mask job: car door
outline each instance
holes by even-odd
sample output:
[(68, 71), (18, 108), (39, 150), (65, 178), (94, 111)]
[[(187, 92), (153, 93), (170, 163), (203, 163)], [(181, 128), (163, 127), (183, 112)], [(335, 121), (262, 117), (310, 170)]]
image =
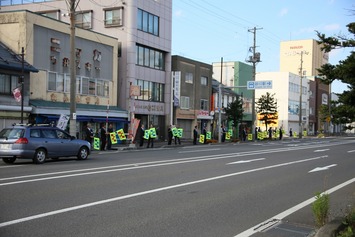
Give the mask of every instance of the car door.
[(64, 156), (73, 156), (77, 155), (79, 147), (77, 145), (74, 141), (69, 134), (59, 129), (56, 129), (57, 139), (58, 137), (59, 143), (59, 144), (62, 148), (61, 152), (63, 155)]
[(65, 150), (63, 145), (61, 145), (60, 141), (57, 137), (57, 136), (55, 128), (46, 128), (42, 129), (43, 138), (44, 142), (44, 146), (47, 150), (48, 157), (59, 157), (63, 155), (63, 149), (65, 153)]

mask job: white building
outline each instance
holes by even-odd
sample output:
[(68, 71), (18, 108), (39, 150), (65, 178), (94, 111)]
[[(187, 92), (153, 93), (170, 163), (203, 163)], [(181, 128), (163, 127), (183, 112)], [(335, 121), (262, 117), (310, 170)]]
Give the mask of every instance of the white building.
[[(274, 94), (274, 98), (276, 99), (278, 108), (278, 123), (274, 126), (279, 128), (281, 127), (285, 130), (287, 135), (290, 128), (298, 134), (300, 130), (309, 132), (310, 128), (308, 127), (309, 121), (309, 89), (310, 91), (309, 80), (303, 76), (302, 83), (302, 114), (301, 119), (302, 123), (302, 127), (300, 127), (299, 122), (300, 117), (299, 115), (300, 93), (300, 89), (301, 83), (300, 76), (289, 72), (266, 72), (262, 73), (256, 73), (256, 81), (272, 81), (272, 89), (255, 89), (255, 101), (257, 101), (260, 97), (268, 92), (272, 95)], [(263, 130), (263, 127), (260, 128)]]

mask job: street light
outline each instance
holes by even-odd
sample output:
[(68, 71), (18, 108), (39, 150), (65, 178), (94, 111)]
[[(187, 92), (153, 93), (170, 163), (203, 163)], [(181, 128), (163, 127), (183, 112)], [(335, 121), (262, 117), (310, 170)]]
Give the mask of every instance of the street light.
[(303, 76), (305, 72), (303, 72), (303, 53), (308, 54), (308, 52), (301, 51), (301, 64), (299, 73), (300, 75), (300, 90), (299, 107), (299, 137), (301, 140), (302, 136), (303, 129), (302, 126), (302, 84)]

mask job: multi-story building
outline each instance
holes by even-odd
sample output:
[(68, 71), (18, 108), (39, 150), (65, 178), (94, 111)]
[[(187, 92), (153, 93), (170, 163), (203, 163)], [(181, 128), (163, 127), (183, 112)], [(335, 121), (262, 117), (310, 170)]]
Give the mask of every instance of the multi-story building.
[(310, 39), (305, 40), (301, 40), (285, 41), (280, 43), (280, 72), (289, 72), (306, 77), (315, 82), (311, 82), (311, 100), (314, 100), (314, 105), (310, 109), (312, 112), (309, 121), (309, 126), (312, 127), (314, 132), (328, 130), (330, 124), (320, 120), (319, 111), (322, 105), (329, 105), (330, 101), (330, 85), (322, 84), (318, 77), (319, 74), (317, 70), (319, 68), (324, 64), (328, 63), (329, 54), (322, 51), (321, 47), (316, 40)]
[[(104, 1), (77, 1), (76, 16), (76, 27), (107, 35), (118, 39), (119, 47), (115, 53), (118, 59), (118, 85), (114, 92), (117, 96), (117, 104), (123, 109), (129, 111), (129, 119), (138, 118), (147, 126), (149, 122), (164, 129), (170, 121), (171, 99), (170, 95), (171, 85), (171, 46), (172, 24), (172, 0), (157, 1), (153, 0), (106, 0)], [(38, 13), (64, 22), (69, 23), (67, 4), (65, 0), (50, 1), (46, 0), (40, 1), (36, 0), (31, 3), (14, 5), (1, 6), (1, 11), (24, 9)], [(135, 84), (139, 86), (138, 90), (132, 89)]]
[(172, 93), (174, 96), (174, 105), (172, 113), (173, 115), (172, 123), (184, 129), (183, 138), (193, 138), (193, 128), (197, 125), (201, 132), (204, 126), (210, 131), (212, 130), (211, 124), (213, 118), (211, 114), (212, 77), (212, 65), (196, 61), (179, 56), (172, 56), (172, 70), (174, 82), (174, 90)]
[(5, 127), (10, 126), (10, 124), (27, 121), (28, 116), (32, 109), (29, 105), (29, 83), (30, 73), (36, 73), (39, 71), (22, 58), (22, 48), (16, 53), (1, 42), (1, 35), (0, 37), (0, 111), (0, 130)]
[[(23, 46), (25, 60), (38, 69), (38, 73), (31, 73), (25, 80), (25, 87), (29, 91), (25, 91), (25, 98), (29, 98), (28, 104), (32, 107), (25, 121), (40, 123), (57, 120), (61, 114), (69, 116), (70, 100), (70, 72), (69, 74), (70, 49), (69, 45), (70, 31), (68, 24), (40, 15), (28, 11), (20, 10), (18, 11), (0, 12), (0, 41), (19, 55)], [(118, 126), (122, 127), (127, 123), (128, 113), (117, 106), (117, 71), (118, 65), (117, 60), (118, 42), (115, 38), (82, 29), (77, 29), (76, 36), (75, 62), (76, 70), (76, 83), (77, 131), (82, 138), (80, 132), (84, 129), (85, 123), (90, 122), (98, 123), (103, 122), (114, 122)]]
[[(272, 89), (261, 89), (255, 90), (255, 101), (257, 101), (260, 97), (268, 92), (273, 95), (277, 103), (278, 119), (276, 124), (270, 125), (276, 129), (281, 128), (288, 132), (292, 127), (292, 131), (299, 133), (301, 131), (313, 132), (313, 127), (309, 127), (309, 117), (310, 113), (309, 98), (310, 85), (309, 80), (305, 77), (302, 78), (302, 86), (300, 76), (296, 74), (288, 72), (265, 72), (256, 74), (256, 81), (272, 81)], [(262, 124), (261, 121), (257, 121), (257, 127), (261, 127), (261, 130), (265, 130), (265, 124)], [(301, 101), (301, 118), (300, 116), (299, 107)], [(300, 118), (302, 127), (300, 127)]]
[[(228, 87), (243, 98), (243, 106), (244, 112), (243, 123), (240, 125), (247, 128), (247, 130), (250, 130), (252, 126), (252, 111), (253, 91), (247, 89), (247, 81), (253, 81), (252, 66), (248, 64), (236, 61), (231, 61), (233, 62), (213, 63), (213, 77), (217, 80), (222, 83), (224, 87)], [(225, 103), (222, 96), (222, 104)]]

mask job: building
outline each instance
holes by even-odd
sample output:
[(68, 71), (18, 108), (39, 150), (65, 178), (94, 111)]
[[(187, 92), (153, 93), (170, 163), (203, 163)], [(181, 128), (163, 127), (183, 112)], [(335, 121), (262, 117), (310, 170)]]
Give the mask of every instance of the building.
[(325, 121), (321, 121), (319, 113), (320, 107), (326, 102), (329, 107), (331, 91), (330, 85), (325, 85), (317, 78), (319, 74), (317, 70), (319, 68), (324, 64), (328, 63), (329, 54), (322, 51), (321, 47), (316, 40), (310, 39), (305, 40), (301, 40), (285, 41), (280, 43), (280, 72), (289, 72), (306, 77), (314, 81), (315, 84), (311, 86), (310, 99), (313, 99), (315, 104), (311, 103), (312, 107), (310, 109), (312, 113), (309, 122), (314, 132), (328, 131), (330, 126)]
[[(31, 109), (25, 122), (38, 123), (45, 123), (58, 120), (60, 114), (69, 115), (70, 101), (70, 84), (69, 65), (70, 49), (69, 45), (70, 31), (68, 24), (51, 18), (23, 10), (18, 11), (0, 12), (0, 41), (17, 53), (23, 46), (25, 60), (38, 69), (38, 73), (30, 73), (25, 80), (25, 85), (29, 90), (29, 105)], [(77, 131), (79, 138), (87, 122), (96, 123), (98, 127), (100, 122), (114, 122), (118, 128), (127, 124), (128, 113), (117, 106), (117, 82), (118, 64), (117, 53), (119, 44), (116, 38), (102, 35), (95, 32), (77, 28), (76, 35), (76, 77)]]
[[(243, 102), (244, 116), (242, 126), (247, 128), (247, 130), (250, 130), (252, 126), (252, 109), (253, 95), (253, 91), (247, 89), (247, 82), (253, 80), (253, 69), (251, 65), (237, 61), (230, 61), (232, 62), (213, 63), (213, 78), (222, 83), (224, 87), (228, 87), (243, 98)], [(222, 96), (222, 104), (227, 105), (224, 101)]]
[[(225, 128), (229, 129), (233, 129), (232, 121), (229, 121), (225, 113), (224, 108), (228, 107), (228, 104), (234, 102), (239, 96), (239, 95), (229, 88), (221, 87), (221, 109), (219, 109), (219, 88), (220, 84), (221, 83), (214, 79), (212, 81), (212, 87), (211, 108), (211, 115), (213, 116), (213, 120), (211, 125), (211, 129), (213, 136), (216, 140), (218, 140), (219, 126), (218, 127), (219, 121), (219, 113), (221, 113), (221, 125), (225, 126)], [(237, 129), (237, 138), (239, 135), (239, 129)], [(242, 125), (244, 125), (243, 121), (242, 120)]]
[[(114, 52), (118, 59), (118, 82), (114, 92), (117, 96), (116, 102), (119, 107), (129, 112), (129, 120), (136, 118), (146, 125), (153, 123), (156, 127), (165, 128), (171, 119), (171, 99), (170, 95), (171, 87), (171, 52), (172, 18), (172, 0), (157, 1), (153, 0), (106, 0), (100, 4), (93, 1), (78, 1), (76, 12), (76, 27), (96, 32), (116, 38), (120, 46)], [(67, 4), (65, 0), (50, 1), (46, 0), (37, 0), (27, 4), (2, 6), (0, 12), (13, 10), (26, 9), (69, 24)], [(163, 138), (165, 134), (160, 133), (159, 137)]]
[(211, 112), (212, 78), (212, 65), (196, 61), (179, 56), (172, 56), (172, 70), (174, 82), (174, 90), (172, 94), (174, 95), (174, 105), (172, 113), (173, 117), (172, 123), (184, 129), (183, 138), (193, 138), (193, 130), (196, 124), (201, 132), (204, 126), (209, 131), (211, 131), (213, 123), (213, 118)]
[(14, 123), (27, 122), (29, 114), (33, 109), (29, 105), (29, 97), (30, 73), (36, 73), (39, 71), (22, 58), (22, 48), (17, 48), (18, 52), (16, 53), (4, 44), (2, 42), (0, 37), (0, 111), (0, 130)]
[[(307, 131), (307, 133), (314, 133), (314, 127), (310, 125), (309, 120), (310, 114), (309, 97), (310, 85), (309, 81), (306, 77), (302, 77), (302, 90), (301, 87), (301, 78), (296, 74), (289, 72), (264, 72), (256, 74), (256, 81), (272, 81), (272, 89), (261, 89), (255, 90), (255, 101), (257, 101), (260, 97), (268, 92), (273, 95), (277, 103), (278, 111), (278, 120), (273, 129), (279, 129), (281, 126), (285, 131), (289, 131), (291, 127), (293, 131), (298, 133), (301, 131)], [(263, 132), (265, 129), (265, 125), (257, 121), (257, 127), (260, 127)], [(302, 112), (300, 117), (299, 111), (300, 99), (301, 99)], [(302, 126), (300, 128), (300, 118)], [(300, 92), (302, 92), (302, 97), (300, 93)]]

